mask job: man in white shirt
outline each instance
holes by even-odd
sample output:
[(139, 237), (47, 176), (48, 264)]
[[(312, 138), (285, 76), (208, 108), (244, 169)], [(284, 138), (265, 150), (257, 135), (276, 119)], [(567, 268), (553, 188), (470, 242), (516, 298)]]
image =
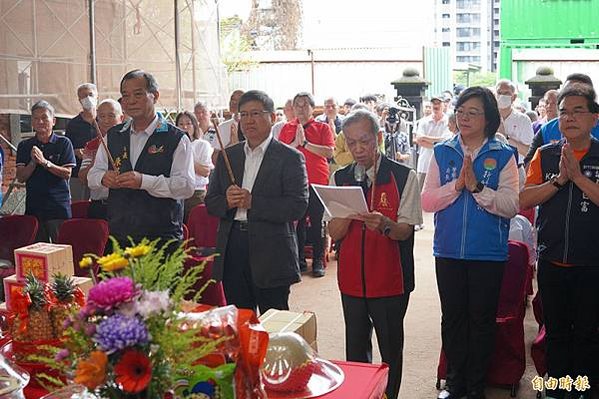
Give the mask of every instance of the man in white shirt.
[[(87, 176), (94, 162), (98, 148), (103, 145), (100, 140), (104, 140), (109, 129), (123, 122), (124, 117), (121, 105), (116, 101), (112, 99), (105, 99), (99, 105), (97, 109), (98, 123), (102, 138), (98, 137), (88, 142), (84, 148), (82, 161), (78, 176), (81, 181), (87, 186)], [(91, 218), (107, 220), (107, 208), (106, 208), (109, 191), (107, 187), (102, 186), (100, 189), (90, 189), (90, 195), (91, 203), (90, 203), (87, 216)]]
[(123, 78), (120, 85), (124, 110), (132, 119), (127, 122), (116, 126), (109, 130), (107, 137), (108, 148), (117, 170), (109, 164), (107, 155), (102, 147), (98, 150), (94, 164), (87, 176), (90, 189), (108, 188), (108, 217), (110, 232), (117, 240), (121, 246), (129, 246), (129, 236), (136, 243), (145, 237), (152, 240), (159, 238), (163, 242), (172, 239), (183, 239), (183, 200), (193, 195), (195, 178), (191, 146), (188, 137), (181, 130), (170, 124), (155, 109), (155, 105), (160, 95), (157, 82), (151, 74), (141, 70), (134, 70), (127, 73)]
[(534, 134), (531, 120), (524, 114), (514, 109), (512, 105), (517, 97), (517, 92), (516, 87), (510, 80), (500, 80), (496, 86), (496, 95), (501, 118), (501, 123), (497, 131), (503, 134), (507, 139), (509, 144), (517, 148), (519, 155), (518, 163), (521, 164), (528, 151), (529, 147), (532, 142)]
[(285, 104), (283, 110), (285, 117), (284, 119), (276, 123), (272, 127), (271, 132), (274, 139), (278, 140), (281, 131), (284, 125), (295, 118), (295, 113), (293, 107), (293, 99), (288, 99)]
[[(235, 144), (243, 140), (243, 134), (239, 127), (238, 108), (239, 99), (244, 94), (243, 90), (237, 89), (231, 95), (229, 103), (229, 109), (231, 116), (231, 118), (219, 124), (219, 129), (223, 143), (225, 148)], [(213, 145), (216, 153), (222, 150), (217, 140)]]
[(448, 118), (443, 112), (443, 96), (433, 96), (430, 101), (432, 109), (432, 113), (428, 116), (422, 119), (418, 126), (416, 134), (416, 143), (420, 146), (417, 167), (417, 172), (420, 188), (422, 190), (433, 152), (433, 148), (436, 143), (442, 141), (451, 136), (451, 134), (448, 129)]
[(242, 95), (239, 101), (239, 117), (246, 141), (224, 149), (230, 161), (231, 171), (220, 154), (211, 180), (205, 202), (210, 213), (220, 218), (216, 251), (222, 255), (216, 258), (213, 268), (213, 279), (222, 280), (227, 302), (241, 308), (254, 309), (258, 308), (262, 314), (271, 308), (289, 309), (288, 301), (290, 285), (300, 281), (297, 241), (294, 222), (304, 215), (308, 204), (308, 185), (304, 158), (298, 151), (272, 139), (271, 128), (276, 118), (273, 100), (264, 92), (253, 90)]

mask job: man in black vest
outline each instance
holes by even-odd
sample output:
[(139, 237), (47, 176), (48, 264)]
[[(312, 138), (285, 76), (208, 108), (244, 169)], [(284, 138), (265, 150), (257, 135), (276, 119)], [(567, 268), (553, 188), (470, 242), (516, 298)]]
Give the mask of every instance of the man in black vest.
[(160, 94), (155, 78), (150, 74), (141, 70), (134, 70), (124, 75), (120, 86), (124, 111), (131, 117), (130, 121), (116, 126), (109, 130), (107, 135), (108, 147), (117, 169), (113, 170), (102, 147), (98, 151), (94, 165), (88, 175), (88, 184), (92, 189), (104, 186), (109, 188), (108, 206), (108, 216), (110, 232), (122, 245), (129, 246), (129, 236), (136, 243), (143, 238), (167, 240), (172, 239), (182, 239), (183, 210), (181, 201), (193, 195), (195, 178), (190, 142), (184, 132), (167, 122), (154, 108)]
[(526, 185), (520, 196), (520, 206), (524, 209), (539, 205), (538, 225), (538, 282), (543, 308), (547, 347), (546, 352), (548, 376), (560, 380), (559, 390), (547, 390), (547, 397), (561, 399), (568, 395), (561, 382), (567, 375), (586, 391), (580, 398), (591, 398), (590, 388), (595, 389), (599, 373), (597, 362), (599, 315), (599, 253), (596, 248), (599, 237), (599, 142), (590, 135), (599, 117), (599, 105), (595, 102), (596, 94), (592, 87), (585, 84), (573, 83), (562, 90), (558, 96), (559, 114), (559, 129), (565, 139), (539, 147), (532, 159), (528, 171)]

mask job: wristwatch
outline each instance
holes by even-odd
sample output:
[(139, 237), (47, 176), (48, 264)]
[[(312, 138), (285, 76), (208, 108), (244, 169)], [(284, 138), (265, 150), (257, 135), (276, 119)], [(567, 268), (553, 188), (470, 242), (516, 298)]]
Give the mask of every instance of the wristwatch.
[(384, 227), (382, 231), (382, 234), (388, 238), (391, 232), (391, 227), (390, 223), (386, 222)]
[(564, 185), (559, 183), (557, 179), (559, 178), (557, 176), (553, 176), (549, 181), (551, 182), (551, 184), (559, 190), (561, 190), (564, 186)]
[(304, 148), (306, 148), (306, 147), (308, 143), (308, 141), (306, 140), (304, 140), (301, 146)]
[(479, 181), (475, 187), (475, 189), (471, 192), (474, 193), (478, 193), (482, 192), (485, 187), (485, 185), (481, 182)]
[(44, 162), (44, 166), (47, 170), (48, 169), (51, 167), (52, 163), (48, 160), (46, 160), (45, 164)]

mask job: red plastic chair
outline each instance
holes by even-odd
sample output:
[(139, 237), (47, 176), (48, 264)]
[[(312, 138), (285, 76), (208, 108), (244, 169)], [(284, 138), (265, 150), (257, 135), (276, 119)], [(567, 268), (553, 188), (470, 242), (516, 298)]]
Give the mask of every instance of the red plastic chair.
[[(189, 216), (187, 225), (189, 232), (189, 237), (193, 239), (192, 244), (199, 249), (209, 249), (213, 250), (216, 246), (217, 232), (219, 223), (219, 219), (208, 214), (205, 204), (200, 204), (192, 209)], [(201, 302), (209, 305), (218, 306), (226, 306), (226, 301), (221, 281), (209, 285), (203, 292), (201, 298)], [(197, 291), (211, 278), (213, 261), (208, 261), (205, 266), (201, 277), (194, 287)], [(187, 269), (196, 265), (204, 258), (196, 257), (186, 261), (185, 268)]]
[(57, 243), (62, 244), (71, 244), (73, 252), (74, 271), (76, 276), (85, 277), (89, 277), (89, 271), (79, 268), (79, 262), (85, 254), (92, 253), (99, 256), (103, 256), (105, 248), (109, 235), (108, 223), (100, 219), (71, 219), (64, 222), (61, 226), (58, 233)]
[[(519, 382), (523, 375), (526, 367), (526, 357), (524, 335), (524, 322), (527, 278), (529, 258), (528, 249), (524, 243), (509, 240), (508, 245), (509, 257), (505, 268), (498, 306), (496, 321), (497, 326), (495, 344), (495, 348), (487, 374), (487, 382), (492, 385), (505, 386), (510, 386), (511, 392), (511, 397), (516, 397), (516, 393)], [(447, 372), (447, 361), (443, 351), (441, 351), (437, 372), (437, 389), (440, 389), (440, 380), (445, 379)]]
[(79, 201), (75, 201), (71, 203), (71, 206), (72, 218), (81, 218), (85, 219), (88, 218), (88, 210), (91, 202), (87, 200), (81, 200)]
[(14, 266), (14, 250), (21, 247), (26, 246), (34, 242), (39, 226), (37, 218), (29, 215), (12, 215), (0, 217), (0, 259), (7, 260)]
[(14, 250), (34, 243), (37, 233), (39, 224), (37, 219), (33, 216), (27, 215), (12, 215), (0, 217), (0, 258), (2, 265), (0, 268), (0, 300), (4, 302), (4, 290), (3, 279), (15, 273), (15, 267)]

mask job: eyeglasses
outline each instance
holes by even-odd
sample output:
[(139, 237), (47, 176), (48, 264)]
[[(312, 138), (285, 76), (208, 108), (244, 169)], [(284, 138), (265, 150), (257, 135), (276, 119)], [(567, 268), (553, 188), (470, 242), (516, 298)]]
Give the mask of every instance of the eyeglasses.
[(459, 118), (465, 118), (466, 116), (469, 118), (476, 118), (477, 116), (484, 115), (484, 111), (478, 111), (472, 110), (466, 111), (462, 109), (459, 109), (455, 111), (456, 116)]
[(267, 114), (271, 112), (264, 110), (262, 111), (240, 112), (239, 115), (240, 119), (249, 119), (247, 118), (257, 119), (263, 115), (263, 114)]
[(565, 119), (569, 117), (570, 115), (573, 119), (577, 119), (587, 114), (591, 114), (593, 112), (587, 111), (577, 110), (569, 112), (563, 110), (559, 112), (559, 118), (561, 119)]

